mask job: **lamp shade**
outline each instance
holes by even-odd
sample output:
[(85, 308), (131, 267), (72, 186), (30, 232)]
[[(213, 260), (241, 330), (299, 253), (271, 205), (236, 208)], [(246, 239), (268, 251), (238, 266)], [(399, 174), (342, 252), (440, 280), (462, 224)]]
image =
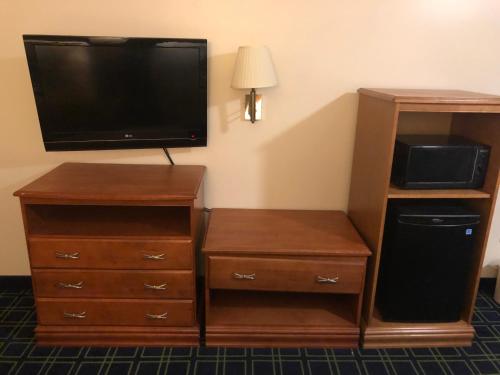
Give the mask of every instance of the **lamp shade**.
[(243, 46), (238, 49), (237, 56), (232, 79), (231, 87), (237, 89), (245, 89), (269, 87), (275, 86), (277, 84), (277, 80), (274, 67), (269, 49), (264, 46)]

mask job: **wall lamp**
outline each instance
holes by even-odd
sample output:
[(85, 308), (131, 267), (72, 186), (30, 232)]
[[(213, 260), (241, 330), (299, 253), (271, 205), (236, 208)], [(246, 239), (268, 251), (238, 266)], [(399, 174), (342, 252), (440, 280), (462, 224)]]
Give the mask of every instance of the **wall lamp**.
[(257, 120), (262, 120), (262, 96), (256, 94), (256, 88), (262, 88), (275, 86), (277, 82), (276, 74), (269, 49), (264, 46), (243, 46), (238, 49), (232, 80), (231, 87), (237, 89), (251, 89), (250, 94), (246, 95), (245, 112), (245, 120), (250, 120), (253, 124)]

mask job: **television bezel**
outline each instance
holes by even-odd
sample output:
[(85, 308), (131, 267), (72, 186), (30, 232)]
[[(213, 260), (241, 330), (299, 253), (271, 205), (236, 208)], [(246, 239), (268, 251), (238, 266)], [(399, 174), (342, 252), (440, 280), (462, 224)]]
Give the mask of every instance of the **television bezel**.
[[(202, 147), (207, 146), (207, 39), (169, 38), (129, 37), (50, 35), (43, 35), (25, 34), (23, 39), (37, 110), (45, 151), (101, 150), (112, 149), (125, 149), (194, 147)], [(196, 47), (200, 49), (200, 79), (204, 81), (205, 106), (200, 113), (200, 131), (195, 137), (188, 137), (176, 138), (172, 137), (152, 138), (141, 138), (140, 130), (134, 132), (131, 138), (129, 132), (118, 131), (104, 132), (78, 132), (70, 139), (54, 139), (50, 133), (44, 125), (44, 118), (45, 110), (41, 96), (37, 91), (37, 85), (41, 85), (37, 64), (35, 45), (124, 45), (128, 40), (133, 40), (154, 45), (158, 43), (169, 43), (177, 46)]]

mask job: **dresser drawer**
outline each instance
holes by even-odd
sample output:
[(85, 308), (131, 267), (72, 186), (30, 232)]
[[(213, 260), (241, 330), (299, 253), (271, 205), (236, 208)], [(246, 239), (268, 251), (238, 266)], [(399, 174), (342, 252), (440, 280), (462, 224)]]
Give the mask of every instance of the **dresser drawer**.
[(39, 325), (118, 325), (141, 326), (191, 326), (195, 323), (194, 304), (192, 300), (170, 300), (166, 301), (131, 299), (75, 299), (37, 298), (36, 302)]
[(184, 240), (138, 240), (82, 239), (44, 238), (33, 237), (28, 240), (31, 266), (33, 268), (83, 268), (106, 269), (192, 269), (193, 259), (192, 241), (188, 239)]
[(122, 298), (184, 298), (189, 299), (195, 297), (194, 286), (194, 280), (192, 271), (148, 271), (96, 270), (73, 270), (51, 269), (33, 269), (32, 274), (35, 287), (36, 295), (42, 297), (87, 297)]
[(282, 258), (265, 258), (209, 256), (209, 287), (219, 289), (263, 290), (332, 293), (359, 293), (362, 289), (366, 258), (339, 258), (320, 260), (292, 259)]

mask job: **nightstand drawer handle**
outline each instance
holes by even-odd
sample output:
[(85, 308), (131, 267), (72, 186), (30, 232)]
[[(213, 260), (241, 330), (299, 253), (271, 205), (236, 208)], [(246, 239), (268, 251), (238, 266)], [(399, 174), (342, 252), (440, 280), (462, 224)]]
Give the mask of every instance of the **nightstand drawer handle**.
[(60, 282), (56, 285), (60, 288), (67, 288), (78, 289), (82, 289), (83, 287), (84, 282), (82, 281), (81, 281), (77, 283), (68, 283)]
[(162, 314), (146, 314), (145, 317), (149, 319), (167, 319), (168, 315), (168, 313), (166, 312)]
[(331, 278), (319, 276), (317, 276), (316, 281), (319, 283), (324, 283), (335, 284), (338, 282), (339, 278), (340, 277)]
[(79, 252), (71, 253), (66, 253), (56, 252), (55, 254), (56, 258), (67, 259), (79, 259), (80, 257), (80, 256)]
[(144, 284), (144, 288), (146, 289), (161, 290), (165, 290), (167, 289), (167, 285), (166, 283), (158, 285), (153, 285), (145, 283)]
[(84, 311), (80, 313), (70, 313), (64, 312), (63, 314), (65, 318), (78, 319), (82, 319), (86, 318), (86, 312)]
[(234, 272), (232, 275), (234, 279), (250, 280), (254, 280), (256, 279), (256, 275), (255, 273), (249, 274), (243, 274)]
[(143, 259), (148, 260), (164, 260), (165, 258), (164, 259), (165, 254), (144, 254)]

